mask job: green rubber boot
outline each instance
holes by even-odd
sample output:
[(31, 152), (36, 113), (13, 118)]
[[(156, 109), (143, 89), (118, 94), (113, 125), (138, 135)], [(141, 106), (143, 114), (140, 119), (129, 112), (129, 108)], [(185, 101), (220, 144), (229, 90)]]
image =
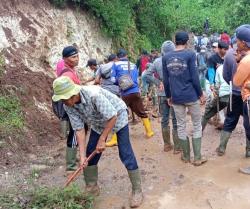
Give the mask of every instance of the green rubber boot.
[(172, 129), (172, 134), (174, 145), (174, 154), (178, 154), (182, 151), (179, 137), (178, 136), (177, 130)]
[(194, 156), (194, 160), (193, 165), (198, 166), (199, 166), (205, 163), (206, 161), (207, 163), (207, 159), (201, 156), (201, 138), (193, 138), (192, 141)]
[(138, 207), (142, 204), (143, 200), (143, 196), (141, 184), (141, 176), (139, 170), (140, 169), (135, 169), (137, 170), (128, 170), (128, 174), (132, 185), (132, 194), (130, 200), (130, 207), (132, 208), (136, 208)]
[(87, 166), (84, 171), (84, 177), (86, 185), (86, 193), (90, 194), (94, 196), (98, 196), (100, 193), (100, 189), (97, 183), (98, 179), (98, 169), (97, 165), (93, 165), (91, 166)]
[(231, 132), (227, 132), (223, 130), (221, 132), (220, 140), (220, 144), (218, 148), (216, 150), (218, 156), (223, 156), (225, 153), (226, 147), (229, 139), (231, 135)]
[(250, 157), (250, 142), (248, 138), (246, 136), (246, 150), (245, 157), (248, 158)]
[(68, 171), (70, 172), (71, 170), (71, 172), (76, 170), (77, 167), (76, 164), (77, 148), (73, 148), (67, 147), (66, 150), (66, 169), (67, 173)]
[(169, 127), (162, 128), (162, 135), (164, 143), (164, 152), (167, 152), (173, 149), (173, 145), (171, 144), (170, 137), (170, 127), (168, 126)]
[(190, 162), (190, 149), (189, 138), (185, 139), (187, 140), (180, 139), (181, 149), (182, 147), (182, 153), (181, 160), (186, 163)]

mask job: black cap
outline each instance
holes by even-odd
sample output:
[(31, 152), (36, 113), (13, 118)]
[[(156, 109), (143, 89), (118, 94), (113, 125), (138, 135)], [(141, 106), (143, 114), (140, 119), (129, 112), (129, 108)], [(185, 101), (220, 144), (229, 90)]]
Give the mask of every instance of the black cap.
[(76, 47), (72, 46), (68, 46), (64, 48), (62, 52), (62, 57), (65, 58), (72, 56), (76, 54), (78, 54), (78, 49), (77, 51)]
[(219, 41), (218, 44), (218, 48), (221, 49), (227, 49), (225, 50), (229, 49), (229, 44), (226, 43), (222, 41)]
[(119, 49), (117, 55), (118, 58), (121, 58), (126, 56), (127, 55), (127, 51), (124, 49)]
[(96, 59), (89, 59), (87, 63), (86, 67), (94, 65), (97, 66), (97, 62)]
[(189, 39), (188, 33), (184, 31), (179, 31), (181, 32), (177, 32), (175, 36), (175, 41), (177, 45), (182, 45), (186, 44)]
[(115, 54), (110, 54), (108, 57), (108, 61), (110, 62), (116, 59), (117, 57), (117, 55)]
[(244, 24), (246, 25), (242, 25), (236, 29), (236, 38), (242, 41), (246, 42), (247, 46), (250, 47), (250, 25), (248, 24)]

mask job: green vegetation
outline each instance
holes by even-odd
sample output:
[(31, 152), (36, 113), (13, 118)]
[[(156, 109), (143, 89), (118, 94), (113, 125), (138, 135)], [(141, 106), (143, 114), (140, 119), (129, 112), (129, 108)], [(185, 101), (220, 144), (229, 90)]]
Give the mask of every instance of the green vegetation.
[(209, 17), (210, 28), (210, 32), (220, 32), (223, 30), (227, 30), (231, 33), (233, 33), (236, 27), (242, 24), (250, 23), (250, 17), (249, 13), (250, 5), (250, 0), (240, 0), (236, 1), (226, 0), (156, 0), (129, 0), (125, 1), (121, 0), (51, 0), (51, 2), (57, 6), (63, 7), (68, 3), (89, 11), (101, 21), (102, 28), (105, 33), (114, 39), (115, 46), (129, 48), (133, 53), (137, 53), (140, 48), (150, 49), (151, 47), (158, 48), (165, 39), (170, 39), (175, 32), (180, 29), (195, 32), (201, 34), (204, 32), (203, 27), (205, 19)]
[(0, 95), (0, 135), (2, 135), (2, 136), (9, 133), (13, 133), (15, 131), (19, 131), (23, 129), (24, 125), (24, 120), (23, 115), (21, 110), (21, 106), (20, 102), (16, 96), (12, 95)]
[(64, 209), (89, 209), (93, 208), (93, 197), (84, 195), (81, 189), (77, 185), (73, 185), (65, 189), (57, 188), (50, 188), (52, 189), (44, 188), (37, 188), (34, 192), (30, 193), (25, 196), (22, 194), (16, 194), (10, 193), (0, 194), (0, 200), (2, 208), (21, 209), (25, 208), (40, 209), (53, 209), (57, 208)]
[(0, 51), (0, 78), (3, 76), (5, 67), (5, 61), (4, 57)]

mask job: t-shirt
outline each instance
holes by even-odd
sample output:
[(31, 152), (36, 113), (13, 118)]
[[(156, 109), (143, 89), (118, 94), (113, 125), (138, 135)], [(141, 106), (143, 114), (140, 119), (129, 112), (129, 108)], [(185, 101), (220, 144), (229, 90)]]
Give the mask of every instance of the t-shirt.
[(233, 83), (237, 86), (241, 86), (242, 87), (241, 92), (243, 101), (246, 101), (247, 99), (250, 95), (250, 90), (245, 86), (250, 84), (250, 51), (249, 54), (244, 57), (239, 64), (237, 68), (237, 70), (235, 74), (233, 79)]

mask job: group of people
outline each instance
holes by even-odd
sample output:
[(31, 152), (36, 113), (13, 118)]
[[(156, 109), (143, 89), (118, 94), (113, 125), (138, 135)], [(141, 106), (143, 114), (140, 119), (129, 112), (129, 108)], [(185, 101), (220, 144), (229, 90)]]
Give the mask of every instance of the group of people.
[[(208, 121), (219, 111), (227, 106), (227, 111), (221, 133), (220, 144), (216, 150), (219, 156), (225, 153), (227, 143), (238, 122), (240, 115), (243, 114), (246, 134), (246, 157), (250, 157), (250, 137), (249, 116), (250, 104), (249, 100), (250, 92), (250, 25), (243, 25), (236, 29), (237, 45), (237, 50), (222, 41), (218, 41), (218, 49), (208, 57), (208, 66), (204, 71), (206, 87), (210, 90), (211, 99), (206, 102), (199, 75), (198, 55), (194, 51), (187, 48), (189, 37), (187, 32), (181, 31), (176, 33), (174, 43), (168, 39), (162, 44), (160, 57), (156, 56), (146, 64), (145, 68), (141, 75), (141, 79), (156, 86), (161, 120), (161, 129), (165, 152), (173, 150), (175, 154), (181, 153), (181, 160), (186, 163), (191, 163), (195, 166), (201, 166), (208, 161), (201, 153), (202, 135)], [(93, 81), (95, 85), (83, 85), (75, 70), (79, 60), (78, 50), (71, 45), (63, 49), (62, 55), (63, 59), (57, 65), (57, 78), (53, 83), (54, 94), (52, 98), (55, 104), (61, 102), (64, 112), (62, 121), (69, 121), (70, 130), (68, 135), (66, 155), (66, 171), (71, 172), (76, 169), (76, 147), (79, 146), (80, 165), (84, 164), (86, 157), (96, 150), (98, 154), (91, 159), (84, 171), (84, 177), (86, 185), (86, 191), (96, 195), (99, 195), (98, 176), (98, 162), (106, 146), (118, 145), (119, 156), (127, 170), (132, 187), (132, 195), (130, 201), (130, 208), (139, 207), (143, 201), (143, 196), (141, 184), (141, 178), (137, 162), (130, 141), (128, 118), (128, 107), (141, 119), (145, 128), (145, 134), (148, 139), (154, 135), (149, 118), (142, 101), (139, 85), (139, 71), (137, 65), (129, 61), (127, 50), (121, 49), (115, 54), (111, 54), (105, 64), (98, 66), (96, 60), (90, 59), (86, 65), (96, 72), (94, 77), (86, 81)], [(193, 148), (194, 158), (191, 162), (190, 154), (190, 140), (186, 128), (187, 118), (187, 108), (192, 120), (193, 130), (191, 139)], [(85, 146), (87, 130), (91, 130), (87, 145)], [(201, 106), (206, 103), (205, 112), (202, 117)], [(242, 172), (250, 174), (250, 168), (243, 168)], [(169, 125), (170, 114), (172, 119), (172, 132)], [(143, 59), (144, 54), (148, 56), (144, 51), (139, 59)], [(107, 141), (109, 135), (112, 135), (111, 140)], [(171, 132), (173, 143), (171, 142)], [(231, 82), (232, 92), (230, 87)]]

